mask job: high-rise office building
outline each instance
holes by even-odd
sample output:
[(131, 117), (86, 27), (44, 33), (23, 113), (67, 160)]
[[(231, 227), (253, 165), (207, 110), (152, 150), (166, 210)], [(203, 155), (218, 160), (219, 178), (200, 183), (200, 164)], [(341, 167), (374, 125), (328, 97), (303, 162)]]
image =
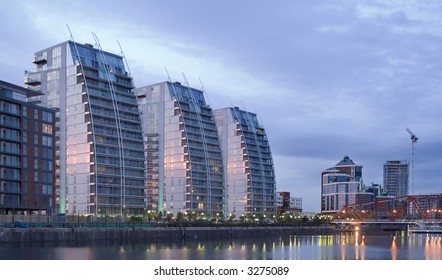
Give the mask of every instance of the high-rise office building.
[(409, 170), (407, 161), (393, 160), (389, 160), (385, 162), (383, 171), (384, 177), (383, 176), (384, 185), (384, 189), (386, 193), (390, 196), (399, 197), (408, 195), (408, 186)]
[(269, 218), (276, 213), (276, 186), (274, 169), (272, 156), (268, 139), (263, 125), (260, 123), (256, 114), (234, 107), (215, 110), (215, 116), (221, 141), (224, 162), (226, 189), (226, 213), (228, 216), (233, 215), (237, 218), (243, 215), (247, 217), (251, 217), (259, 215), (265, 215)]
[(39, 93), (0, 80), (0, 214), (53, 214), (55, 209), (55, 111), (27, 102), (27, 97), (38, 95)]
[(199, 218), (207, 218), (222, 215), (225, 195), (224, 190), (223, 166), (218, 134), (212, 110), (205, 100), (203, 91), (198, 90), (181, 84), (177, 82), (164, 82), (156, 84), (137, 88), (136, 92), (142, 117), (146, 153), (148, 186), (148, 210), (165, 213), (169, 212), (175, 215), (180, 212), (184, 214), (189, 214)]
[(343, 159), (334, 166), (322, 172), (321, 183), (321, 213), (335, 213), (342, 209), (346, 205), (352, 204), (356, 203), (357, 196), (361, 189), (362, 183), (362, 165), (356, 165), (347, 155)]
[(132, 79), (126, 70), (122, 56), (103, 51), (98, 47), (88, 44), (78, 44), (71, 40), (34, 53), (33, 62), (37, 68), (25, 72), (25, 82), (29, 88), (41, 91), (44, 95), (35, 97), (35, 101), (57, 109), (57, 122), (58, 172), (57, 185), (59, 185), (59, 212), (69, 214), (110, 215), (141, 214), (146, 208), (144, 152), (140, 118), (136, 98), (133, 92), (133, 84)]

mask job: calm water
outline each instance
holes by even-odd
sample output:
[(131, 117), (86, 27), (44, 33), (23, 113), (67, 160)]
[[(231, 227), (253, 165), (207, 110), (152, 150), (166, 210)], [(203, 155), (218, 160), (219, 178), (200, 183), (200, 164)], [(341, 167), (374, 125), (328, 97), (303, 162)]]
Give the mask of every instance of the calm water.
[(164, 241), (158, 242), (147, 241), (134, 243), (122, 242), (97, 242), (85, 244), (77, 243), (49, 243), (27, 244), (0, 244), (0, 259), (19, 260), (53, 260), (91, 260), (132, 259), (143, 260), (147, 259), (158, 260), (311, 260), (442, 260), (442, 234), (429, 235), (423, 234), (415, 234), (408, 236), (404, 234), (374, 236), (355, 233), (347, 233), (339, 235), (313, 236), (293, 236), (243, 239)]

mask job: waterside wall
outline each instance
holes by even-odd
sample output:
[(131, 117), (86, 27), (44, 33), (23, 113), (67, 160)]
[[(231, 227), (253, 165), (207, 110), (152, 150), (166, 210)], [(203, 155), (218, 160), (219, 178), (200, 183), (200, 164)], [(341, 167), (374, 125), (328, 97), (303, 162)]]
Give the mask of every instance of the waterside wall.
[(339, 231), (329, 226), (313, 226), (311, 227), (177, 227), (129, 228), (4, 228), (0, 229), (0, 243), (23, 242), (53, 242), (76, 241), (86, 241), (107, 240), (111, 241), (120, 240), (139, 240), (190, 239), (213, 239), (226, 237), (239, 238), (247, 238), (269, 236), (300, 235), (317, 235), (332, 234)]

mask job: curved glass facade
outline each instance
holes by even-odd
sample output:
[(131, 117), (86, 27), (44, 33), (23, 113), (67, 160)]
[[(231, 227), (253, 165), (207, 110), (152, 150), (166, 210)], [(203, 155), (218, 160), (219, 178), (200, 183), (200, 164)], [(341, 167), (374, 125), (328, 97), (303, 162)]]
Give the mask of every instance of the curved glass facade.
[(206, 103), (202, 91), (175, 83), (166, 82), (136, 89), (139, 103), (143, 118), (143, 126), (147, 157), (147, 169), (149, 198), (148, 209), (176, 214), (181, 212), (195, 215), (199, 218), (209, 218), (223, 213), (224, 197), (224, 184), (222, 158), (215, 121), (212, 110)]
[[(88, 44), (77, 44), (70, 41), (37, 53), (37, 57), (43, 56), (47, 58), (45, 63), (37, 65), (36, 73), (40, 73), (42, 91), (46, 94), (41, 101), (52, 107), (59, 108), (58, 119), (59, 134), (58, 143), (60, 148), (59, 163), (60, 204), (66, 201), (65, 211), (69, 214), (85, 214), (102, 215), (117, 214), (121, 215), (132, 214), (142, 214), (146, 207), (144, 151), (140, 120), (136, 98), (132, 90), (133, 86), (132, 79), (125, 70), (123, 57), (100, 50)], [(66, 193), (66, 200), (61, 196)], [(59, 212), (63, 212), (62, 204)]]
[(256, 114), (242, 110), (237, 107), (215, 110), (216, 120), (220, 136), (223, 153), (226, 181), (226, 215), (238, 218), (242, 215), (253, 218), (257, 218), (262, 215), (270, 216), (276, 214), (276, 187), (273, 161), (267, 136), (263, 127), (259, 122)]

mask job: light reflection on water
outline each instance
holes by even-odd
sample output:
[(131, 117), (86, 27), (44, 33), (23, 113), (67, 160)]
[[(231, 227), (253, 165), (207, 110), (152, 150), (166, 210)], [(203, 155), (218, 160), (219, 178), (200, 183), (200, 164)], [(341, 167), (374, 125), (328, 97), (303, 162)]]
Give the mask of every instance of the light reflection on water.
[(129, 242), (98, 242), (83, 244), (73, 243), (4, 244), (0, 245), (0, 259), (64, 259), (101, 260), (114, 259), (197, 260), (335, 260), (442, 260), (442, 235), (434, 235), (416, 234), (408, 236), (404, 234), (373, 236), (356, 232), (337, 235), (311, 236), (281, 236), (262, 238), (238, 239), (204, 240), (191, 239), (176, 241), (149, 241), (133, 243)]

